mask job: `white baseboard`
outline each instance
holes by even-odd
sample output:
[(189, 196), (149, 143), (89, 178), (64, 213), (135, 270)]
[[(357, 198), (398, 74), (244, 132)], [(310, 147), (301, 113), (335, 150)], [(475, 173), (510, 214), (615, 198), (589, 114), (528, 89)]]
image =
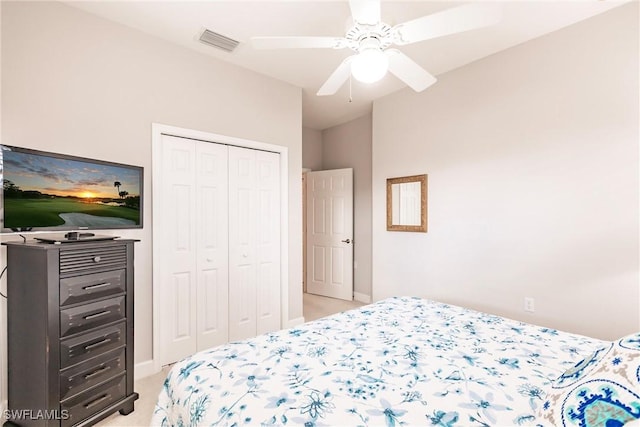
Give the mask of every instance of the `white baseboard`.
[(300, 318), (290, 319), (286, 327), (289, 328), (290, 328), (301, 325), (301, 324), (305, 323), (305, 321), (304, 317), (298, 317)]
[(142, 362), (135, 364), (134, 369), (134, 380), (138, 380), (155, 374), (161, 371), (155, 367), (154, 360), (147, 360), (149, 361)]
[(353, 297), (354, 295), (354, 300), (367, 304), (371, 303), (372, 301), (372, 299), (370, 295), (362, 294), (363, 293), (354, 292)]

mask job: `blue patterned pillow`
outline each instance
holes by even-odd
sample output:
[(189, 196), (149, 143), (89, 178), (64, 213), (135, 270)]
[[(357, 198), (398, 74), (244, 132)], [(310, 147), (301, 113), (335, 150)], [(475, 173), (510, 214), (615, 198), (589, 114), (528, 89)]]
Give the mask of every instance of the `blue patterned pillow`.
[(564, 373), (553, 383), (538, 414), (538, 421), (556, 426), (605, 427), (616, 427), (640, 418), (640, 332), (623, 338), (605, 347), (599, 349)]

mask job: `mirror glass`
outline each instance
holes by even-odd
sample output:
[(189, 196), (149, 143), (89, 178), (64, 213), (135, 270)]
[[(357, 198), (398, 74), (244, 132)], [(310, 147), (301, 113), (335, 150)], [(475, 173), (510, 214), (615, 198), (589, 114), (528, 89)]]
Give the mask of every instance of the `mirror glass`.
[(387, 230), (392, 231), (411, 231), (426, 232), (426, 175), (418, 175), (396, 178), (391, 178), (387, 180)]

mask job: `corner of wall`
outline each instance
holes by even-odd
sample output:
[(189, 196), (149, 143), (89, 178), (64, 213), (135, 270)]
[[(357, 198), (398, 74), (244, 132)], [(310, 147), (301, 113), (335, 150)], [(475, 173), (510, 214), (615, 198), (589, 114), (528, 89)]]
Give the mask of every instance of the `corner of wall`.
[(306, 322), (304, 317), (297, 317), (299, 318), (292, 319), (291, 318), (286, 326), (288, 328), (292, 328), (300, 325)]
[(323, 168), (322, 160), (323, 154), (323, 140), (322, 131), (304, 127), (302, 129), (302, 167), (311, 169), (312, 170), (322, 170)]
[(372, 301), (372, 297), (371, 295), (367, 295), (362, 293), (354, 292), (354, 300), (367, 304), (371, 303)]
[(135, 364), (134, 371), (134, 381), (137, 381), (143, 378), (157, 374), (161, 371), (161, 367), (157, 366), (154, 359), (146, 361)]

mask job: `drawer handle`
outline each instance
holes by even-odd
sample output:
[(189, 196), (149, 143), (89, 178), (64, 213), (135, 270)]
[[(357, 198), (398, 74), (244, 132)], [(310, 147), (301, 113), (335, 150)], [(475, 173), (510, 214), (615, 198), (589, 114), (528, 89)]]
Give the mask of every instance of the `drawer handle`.
[(96, 342), (96, 343), (85, 346), (84, 348), (86, 351), (91, 350), (106, 344), (112, 341), (110, 338), (105, 338), (100, 341)]
[(89, 315), (84, 316), (83, 319), (88, 320), (94, 319), (102, 316), (110, 314), (112, 312), (109, 310), (104, 310), (104, 311), (96, 313)]
[(89, 374), (84, 375), (84, 379), (86, 379), (87, 380), (97, 376), (105, 372), (110, 370), (112, 368), (109, 366), (103, 366)]
[(92, 259), (95, 263), (99, 263), (101, 261), (101, 257), (100, 256), (96, 256)]
[(101, 403), (102, 402), (111, 398), (111, 396), (110, 394), (106, 394), (96, 399), (89, 403), (84, 405), (85, 408), (88, 409)]
[(90, 291), (100, 288), (110, 286), (111, 284), (110, 282), (107, 282), (103, 283), (85, 286), (81, 289), (85, 290)]

